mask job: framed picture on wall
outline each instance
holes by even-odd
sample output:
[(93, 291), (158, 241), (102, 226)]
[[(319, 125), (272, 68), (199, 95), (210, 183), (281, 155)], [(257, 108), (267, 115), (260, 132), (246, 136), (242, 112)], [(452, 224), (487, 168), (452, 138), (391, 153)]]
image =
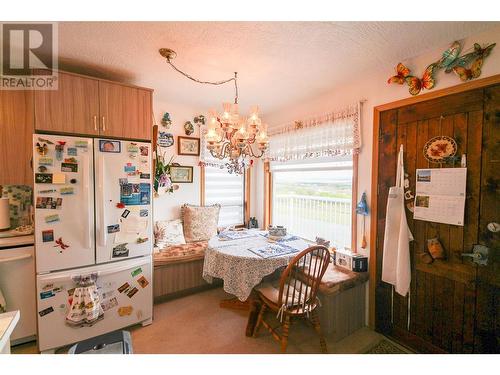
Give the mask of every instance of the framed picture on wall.
[(200, 154), (200, 138), (178, 136), (178, 155), (182, 155), (199, 156)]
[(172, 183), (193, 183), (193, 167), (191, 166), (171, 166), (170, 169), (170, 178)]

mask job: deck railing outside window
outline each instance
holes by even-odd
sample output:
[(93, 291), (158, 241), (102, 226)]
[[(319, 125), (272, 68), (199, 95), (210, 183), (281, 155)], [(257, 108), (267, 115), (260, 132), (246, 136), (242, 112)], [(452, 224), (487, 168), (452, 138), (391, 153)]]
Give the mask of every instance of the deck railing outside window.
[(312, 196), (292, 195), (277, 195), (273, 197), (273, 224), (286, 226), (289, 232), (304, 238), (312, 240), (317, 236), (330, 240), (332, 245), (342, 247), (351, 247), (351, 199), (319, 197)]

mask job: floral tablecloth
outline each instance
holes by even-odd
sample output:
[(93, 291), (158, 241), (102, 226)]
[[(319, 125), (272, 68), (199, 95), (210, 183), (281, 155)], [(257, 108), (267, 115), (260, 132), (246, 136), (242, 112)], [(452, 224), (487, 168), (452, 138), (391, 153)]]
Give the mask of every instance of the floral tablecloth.
[(301, 251), (310, 246), (308, 243), (301, 239), (286, 242), (286, 245), (297, 249), (297, 252), (281, 256), (277, 256), (269, 258), (263, 258), (248, 249), (269, 245), (268, 239), (263, 236), (266, 232), (258, 231), (252, 231), (256, 235), (249, 237), (236, 240), (221, 240), (217, 237), (210, 238), (205, 254), (203, 272), (203, 277), (207, 282), (212, 283), (214, 277), (219, 278), (223, 280), (223, 289), (227, 292), (234, 295), (241, 301), (245, 301), (249, 296), (253, 288), (259, 284), (264, 277), (272, 273), (279, 268), (288, 265), (289, 261)]

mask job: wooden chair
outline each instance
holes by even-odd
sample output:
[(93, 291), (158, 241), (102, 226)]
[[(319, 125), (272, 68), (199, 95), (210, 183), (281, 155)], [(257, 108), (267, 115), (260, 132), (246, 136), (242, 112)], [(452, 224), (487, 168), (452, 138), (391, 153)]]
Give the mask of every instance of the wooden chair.
[[(323, 246), (313, 246), (304, 250), (294, 257), (282, 274), (279, 281), (279, 289), (268, 283), (264, 283), (255, 289), (262, 303), (253, 336), (257, 337), (261, 324), (265, 326), (277, 341), (281, 342), (281, 351), (286, 352), (290, 324), (292, 318), (309, 318), (320, 339), (322, 353), (327, 353), (326, 342), (322, 334), (318, 315), (316, 309), (318, 302), (317, 293), (320, 282), (330, 262), (330, 255), (327, 248)], [(281, 335), (264, 320), (264, 314), (268, 309), (276, 314), (281, 324)]]

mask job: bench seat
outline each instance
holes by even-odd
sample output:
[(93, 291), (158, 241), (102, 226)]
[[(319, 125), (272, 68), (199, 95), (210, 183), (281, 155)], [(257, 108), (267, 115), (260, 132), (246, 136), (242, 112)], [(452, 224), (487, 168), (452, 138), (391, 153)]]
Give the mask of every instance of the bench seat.
[(206, 249), (208, 245), (208, 241), (201, 241), (199, 242), (195, 242), (179, 245), (173, 245), (160, 249), (154, 255), (154, 266), (160, 266), (175, 263), (181, 263), (190, 262), (196, 260), (203, 259), (205, 254)]

